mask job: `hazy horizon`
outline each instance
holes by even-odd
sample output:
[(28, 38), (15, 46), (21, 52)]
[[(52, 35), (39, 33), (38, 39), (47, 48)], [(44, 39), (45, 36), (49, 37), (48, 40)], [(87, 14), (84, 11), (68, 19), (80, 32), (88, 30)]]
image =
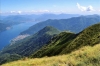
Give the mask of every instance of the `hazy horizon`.
[(18, 15), (33, 14), (45, 14), (43, 13), (52, 14), (50, 13), (55, 14), (63, 14), (61, 13), (68, 14), (76, 14), (85, 15), (100, 14), (100, 4), (99, 6), (100, 0), (0, 0), (0, 5), (1, 3), (0, 10), (0, 14), (3, 15)]

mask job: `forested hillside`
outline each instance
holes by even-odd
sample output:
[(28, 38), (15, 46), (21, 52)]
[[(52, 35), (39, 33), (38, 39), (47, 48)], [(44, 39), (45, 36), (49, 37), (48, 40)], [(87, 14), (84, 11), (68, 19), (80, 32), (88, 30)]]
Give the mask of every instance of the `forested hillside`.
[(69, 53), (84, 46), (94, 46), (96, 44), (100, 43), (100, 23), (98, 24), (96, 24), (89, 27), (85, 29), (81, 32), (77, 34), (70, 33), (66, 32), (63, 32), (58, 35), (52, 39), (52, 41), (48, 44), (47, 45), (47, 46), (42, 47), (42, 48), (32, 55), (31, 57), (39, 57), (48, 56), (52, 56), (56, 55)]

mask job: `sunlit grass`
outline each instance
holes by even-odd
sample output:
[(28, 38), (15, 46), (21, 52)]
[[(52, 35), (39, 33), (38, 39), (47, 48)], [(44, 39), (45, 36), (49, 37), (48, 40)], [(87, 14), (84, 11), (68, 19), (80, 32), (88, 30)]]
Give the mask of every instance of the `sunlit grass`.
[(100, 44), (98, 44), (92, 47), (90, 46), (86, 46), (69, 54), (57, 56), (50, 57), (38, 58), (29, 59), (29, 58), (24, 59), (12, 62), (8, 63), (7, 63), (1, 66), (99, 66), (100, 64)]

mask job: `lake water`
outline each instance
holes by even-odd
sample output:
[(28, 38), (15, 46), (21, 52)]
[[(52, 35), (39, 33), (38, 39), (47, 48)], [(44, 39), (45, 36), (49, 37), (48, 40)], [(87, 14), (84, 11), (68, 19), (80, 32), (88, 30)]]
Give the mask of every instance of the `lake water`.
[(1, 32), (0, 33), (0, 50), (4, 47), (8, 45), (10, 42), (10, 40), (19, 35), (20, 33), (21, 32), (27, 29), (31, 26), (37, 23), (38, 22), (32, 22), (34, 23), (30, 22), (28, 23), (27, 21), (27, 23), (23, 23), (12, 26), (12, 28), (8, 30)]

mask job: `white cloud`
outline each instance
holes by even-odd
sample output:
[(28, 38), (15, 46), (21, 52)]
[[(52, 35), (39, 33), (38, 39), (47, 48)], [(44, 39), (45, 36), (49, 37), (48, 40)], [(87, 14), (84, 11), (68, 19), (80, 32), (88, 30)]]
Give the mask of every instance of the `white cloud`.
[(33, 12), (33, 13), (38, 11), (33, 10), (28, 12)]
[(11, 11), (9, 12), (13, 14), (14, 13), (21, 14), (23, 12), (21, 11)]
[(10, 13), (16, 13), (16, 11), (10, 11)]
[(28, 13), (36, 13), (34, 14), (39, 13), (66, 13), (66, 11), (64, 10), (59, 10), (61, 11), (56, 10), (52, 11), (54, 10), (49, 11), (51, 10), (33, 10), (25, 12)]
[(87, 11), (95, 11), (91, 5), (87, 7)]
[(91, 5), (87, 7), (83, 6), (81, 6), (78, 2), (77, 5), (78, 9), (80, 9), (82, 11), (87, 11), (92, 12), (90, 11), (95, 11)]
[(46, 13), (51, 11), (48, 10), (33, 10), (29, 12), (36, 13), (45, 13), (46, 11)]
[(17, 11), (17, 13), (21, 14), (23, 12), (21, 11)]
[(49, 10), (40, 10), (37, 12), (49, 12)]
[(29, 11), (11, 11), (7, 13), (14, 14), (19, 14), (30, 13), (28, 14), (35, 13), (50, 13), (52, 11), (46, 10), (33, 10)]

